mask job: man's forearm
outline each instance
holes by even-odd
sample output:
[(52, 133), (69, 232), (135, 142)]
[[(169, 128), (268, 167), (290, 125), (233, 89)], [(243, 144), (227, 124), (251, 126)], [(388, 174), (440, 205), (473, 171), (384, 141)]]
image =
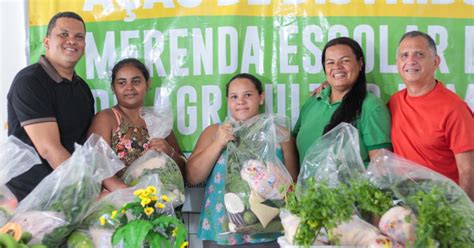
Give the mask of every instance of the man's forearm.
[(49, 150), (47, 154), (44, 155), (44, 159), (46, 159), (52, 168), (55, 169), (71, 156), (71, 155), (63, 146), (59, 147)]
[(473, 202), (474, 200), (474, 175), (473, 177), (471, 172), (471, 175), (460, 175), (460, 180), (459, 182), (460, 186), (466, 193), (470, 198)]
[(474, 202), (474, 150), (465, 152), (461, 153), (455, 155), (455, 157), (459, 173), (459, 185), (466, 193)]

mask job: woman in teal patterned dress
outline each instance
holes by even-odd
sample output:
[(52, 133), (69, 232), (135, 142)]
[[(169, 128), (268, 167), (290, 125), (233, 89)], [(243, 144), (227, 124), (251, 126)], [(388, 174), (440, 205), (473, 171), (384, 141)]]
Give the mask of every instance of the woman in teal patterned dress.
[[(196, 184), (206, 181), (206, 190), (200, 217), (200, 222), (198, 234), (205, 248), (233, 246), (244, 247), (278, 247), (276, 240), (281, 234), (276, 233), (268, 234), (244, 235), (237, 233), (221, 234), (227, 231), (227, 221), (223, 198), (225, 191), (226, 166), (224, 160), (227, 143), (235, 139), (230, 122), (211, 125), (205, 129), (199, 138), (193, 152), (188, 161), (186, 168), (186, 176), (189, 183)], [(232, 119), (239, 121), (244, 121), (259, 114), (259, 107), (263, 104), (264, 98), (261, 81), (252, 75), (243, 73), (233, 77), (226, 86), (228, 104)], [(298, 168), (297, 155), (294, 141), (291, 137), (290, 141), (283, 142), (277, 150), (277, 155), (285, 165), (293, 180), (297, 178)]]

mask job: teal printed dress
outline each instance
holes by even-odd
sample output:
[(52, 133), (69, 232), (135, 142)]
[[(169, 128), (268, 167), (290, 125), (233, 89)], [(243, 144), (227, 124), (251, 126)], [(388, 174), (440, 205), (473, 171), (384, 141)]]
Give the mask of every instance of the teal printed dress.
[[(226, 151), (224, 150), (217, 161), (206, 183), (205, 194), (200, 216), (200, 224), (198, 230), (198, 235), (201, 240), (206, 240), (213, 241), (220, 245), (234, 245), (262, 243), (269, 242), (276, 240), (278, 237), (284, 235), (281, 233), (267, 233), (248, 235), (249, 234), (231, 233), (228, 232), (228, 218), (225, 211), (224, 201), (226, 169), (225, 161)], [(276, 149), (278, 159), (283, 160), (283, 154), (280, 146)]]

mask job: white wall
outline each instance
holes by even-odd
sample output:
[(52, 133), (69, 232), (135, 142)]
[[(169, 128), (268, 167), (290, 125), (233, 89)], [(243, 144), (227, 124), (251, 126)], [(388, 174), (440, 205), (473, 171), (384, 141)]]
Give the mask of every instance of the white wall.
[(27, 49), (26, 34), (27, 30), (26, 23), (26, 3), (22, 0), (0, 0), (0, 33), (2, 37), (0, 39), (0, 142), (3, 142), (7, 136), (7, 101), (6, 97), (12, 81), (17, 72), (27, 65), (27, 57), (26, 53)]

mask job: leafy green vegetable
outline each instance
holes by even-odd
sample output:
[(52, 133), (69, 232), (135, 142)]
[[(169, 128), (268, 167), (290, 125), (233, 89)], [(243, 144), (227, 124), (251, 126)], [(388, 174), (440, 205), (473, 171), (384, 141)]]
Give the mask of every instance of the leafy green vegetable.
[(419, 190), (424, 187), (418, 187), (418, 191), (407, 198), (407, 203), (416, 210), (417, 219), (415, 247), (428, 246), (435, 246), (435, 241), (439, 242), (439, 247), (471, 247), (474, 243), (474, 214), (472, 208), (472, 203), (461, 197), (450, 198), (446, 191), (446, 187), (442, 187), (436, 185), (429, 190)]
[(161, 182), (163, 183), (163, 189), (167, 191), (168, 192), (170, 192), (177, 188), (178, 190), (184, 194), (185, 189), (184, 188), (184, 183), (183, 178), (180, 171), (178, 167), (174, 165), (168, 165), (168, 164), (163, 167), (164, 168), (145, 169), (140, 177), (141, 178), (145, 176), (150, 175), (158, 174)]
[(49, 247), (59, 247), (67, 236), (74, 230), (78, 228), (82, 219), (86, 213), (91, 203), (90, 197), (95, 194), (90, 192), (100, 192), (101, 185), (92, 178), (90, 177), (84, 177), (82, 181), (66, 186), (50, 206), (49, 210), (55, 211), (63, 213), (68, 224), (56, 228), (51, 232), (44, 235), (42, 242), (45, 245)]
[(306, 189), (298, 198), (295, 192), (288, 193), (286, 207), (291, 213), (300, 217), (301, 221), (295, 236), (296, 245), (300, 245), (307, 246), (311, 245), (323, 227), (331, 239), (331, 229), (337, 226), (339, 223), (350, 219), (354, 209), (353, 204), (354, 200), (349, 188), (345, 184), (340, 184), (335, 188), (330, 188), (326, 182), (316, 182), (314, 178), (309, 178), (306, 183)]
[(127, 170), (122, 179), (123, 179), (126, 184), (130, 186), (134, 186), (141, 182), (149, 184), (148, 178), (153, 175), (157, 175), (162, 185), (159, 187), (161, 192), (168, 194), (171, 198), (174, 206), (176, 207), (183, 204), (185, 191), (184, 180), (181, 172), (175, 161), (166, 155), (153, 151), (149, 151), (134, 162)]
[(350, 191), (354, 198), (356, 207), (361, 211), (363, 215), (367, 213), (370, 214), (374, 214), (378, 216), (381, 216), (393, 206), (393, 200), (392, 202), (393, 194), (389, 191), (385, 191), (378, 188), (367, 180), (365, 179), (358, 179), (352, 181), (350, 185), (351, 187)]

